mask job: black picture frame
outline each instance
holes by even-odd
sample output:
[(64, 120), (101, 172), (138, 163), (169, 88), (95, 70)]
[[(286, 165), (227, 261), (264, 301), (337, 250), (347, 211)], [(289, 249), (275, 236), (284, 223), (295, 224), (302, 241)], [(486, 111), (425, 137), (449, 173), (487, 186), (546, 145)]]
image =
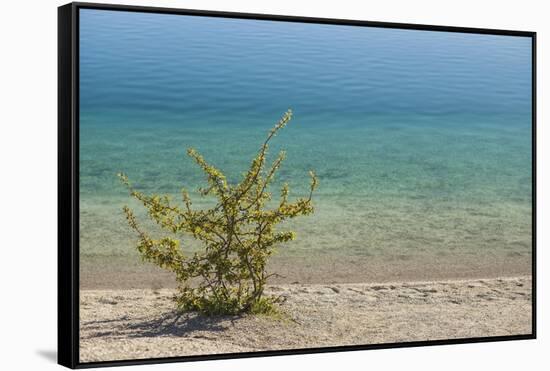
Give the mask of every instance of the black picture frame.
[[(471, 343), (535, 339), (537, 327), (537, 308), (536, 237), (536, 32), (413, 24), (306, 17), (164, 8), (137, 6), (101, 4), (74, 2), (58, 8), (58, 363), (69, 368), (82, 368), (208, 360), (331, 352)], [(95, 9), (132, 12), (157, 13), (247, 19), (342, 25), (365, 26), (371, 27), (499, 35), (521, 36), (531, 38), (532, 44), (532, 242), (532, 333), (523, 335), (497, 336), (409, 342), (327, 347), (290, 350), (279, 350), (222, 354), (172, 357), (83, 363), (79, 362), (79, 142), (79, 9)]]

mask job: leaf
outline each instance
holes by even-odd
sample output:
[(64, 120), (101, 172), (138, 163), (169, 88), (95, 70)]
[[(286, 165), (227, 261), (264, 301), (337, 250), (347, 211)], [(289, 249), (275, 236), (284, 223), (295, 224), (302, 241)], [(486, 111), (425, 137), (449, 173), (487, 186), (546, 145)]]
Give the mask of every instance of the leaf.
[[(287, 219), (313, 213), (312, 195), (318, 184), (316, 174), (310, 170), (310, 193), (308, 198), (300, 198), (292, 202), (287, 201), (291, 189), (286, 182), (281, 189), (279, 205), (276, 209), (267, 209), (265, 205), (272, 197), (269, 187), (285, 158), (285, 152), (281, 151), (269, 168), (265, 170), (266, 156), (269, 143), (276, 134), (288, 124), (292, 117), (292, 111), (288, 110), (268, 134), (239, 184), (230, 185), (222, 171), (207, 162), (199, 152), (192, 148), (187, 149), (187, 153), (206, 175), (207, 186), (198, 190), (202, 196), (216, 196), (218, 201), (214, 207), (204, 210), (193, 210), (191, 198), (185, 188), (180, 189), (184, 208), (176, 205), (168, 195), (146, 195), (134, 188), (124, 173), (117, 174), (121, 182), (128, 190), (130, 195), (144, 206), (150, 218), (163, 229), (174, 235), (192, 237), (203, 243), (203, 249), (186, 258), (180, 247), (180, 240), (171, 236), (154, 239), (140, 227), (131, 209), (124, 205), (123, 211), (130, 227), (139, 237), (136, 247), (143, 260), (175, 273), (179, 286), (175, 301), (179, 310), (195, 310), (206, 314), (273, 313), (277, 299), (264, 296), (264, 288), (268, 278), (274, 275), (266, 272), (267, 261), (279, 245), (297, 238), (294, 231), (277, 232), (277, 224)], [(197, 286), (190, 287), (190, 281), (198, 282)]]

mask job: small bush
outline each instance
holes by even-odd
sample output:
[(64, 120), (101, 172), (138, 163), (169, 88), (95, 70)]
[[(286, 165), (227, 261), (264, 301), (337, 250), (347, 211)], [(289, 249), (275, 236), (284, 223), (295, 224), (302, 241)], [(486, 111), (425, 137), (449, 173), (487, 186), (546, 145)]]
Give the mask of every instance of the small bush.
[[(175, 273), (179, 285), (175, 300), (180, 311), (198, 311), (206, 314), (273, 313), (279, 298), (264, 295), (265, 284), (271, 275), (266, 273), (266, 263), (279, 244), (295, 239), (295, 233), (291, 231), (277, 231), (276, 226), (284, 220), (313, 213), (312, 195), (317, 185), (317, 179), (314, 172), (310, 171), (311, 178), (309, 196), (289, 202), (289, 184), (282, 185), (278, 206), (269, 210), (266, 205), (272, 196), (268, 189), (285, 157), (285, 151), (281, 152), (269, 167), (265, 166), (269, 143), (290, 120), (293, 113), (289, 110), (270, 131), (240, 183), (233, 185), (228, 183), (224, 174), (205, 160), (196, 150), (189, 148), (187, 153), (205, 173), (208, 187), (199, 189), (201, 196), (211, 195), (217, 197), (217, 204), (212, 208), (204, 210), (194, 210), (188, 192), (183, 188), (181, 192), (183, 204), (174, 204), (169, 196), (155, 194), (148, 196), (136, 190), (123, 173), (118, 174), (122, 182), (129, 190), (131, 196), (140, 201), (147, 210), (149, 217), (172, 236), (154, 239), (140, 227), (133, 212), (126, 205), (123, 209), (129, 225), (139, 236), (137, 248), (143, 259)], [(191, 236), (201, 242), (205, 249), (188, 256), (184, 255), (180, 247), (180, 241), (177, 237), (183, 235)]]

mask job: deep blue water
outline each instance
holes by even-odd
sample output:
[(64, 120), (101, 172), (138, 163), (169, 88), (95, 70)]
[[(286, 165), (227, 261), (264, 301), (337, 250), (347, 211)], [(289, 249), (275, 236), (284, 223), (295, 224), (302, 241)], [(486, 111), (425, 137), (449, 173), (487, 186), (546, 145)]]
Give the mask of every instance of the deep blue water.
[(177, 194), (182, 186), (194, 190), (205, 181), (200, 171), (185, 155), (186, 148), (194, 147), (229, 176), (230, 181), (237, 181), (270, 128), (288, 107), (294, 110), (294, 119), (274, 141), (271, 155), (284, 148), (288, 155), (278, 180), (290, 182), (291, 194), (300, 195), (307, 191), (307, 170), (315, 169), (321, 184), (315, 198), (317, 213), (292, 225), (300, 234), (284, 254), (305, 254), (317, 251), (338, 254), (415, 256), (446, 253), (450, 258), (462, 254), (530, 254), (531, 235), (531, 39), (522, 37), (214, 18), (92, 10), (80, 10), (80, 143), (81, 247), (83, 254), (136, 254), (132, 248), (135, 237), (129, 232), (120, 209), (130, 200), (114, 174), (123, 170), (142, 191)]

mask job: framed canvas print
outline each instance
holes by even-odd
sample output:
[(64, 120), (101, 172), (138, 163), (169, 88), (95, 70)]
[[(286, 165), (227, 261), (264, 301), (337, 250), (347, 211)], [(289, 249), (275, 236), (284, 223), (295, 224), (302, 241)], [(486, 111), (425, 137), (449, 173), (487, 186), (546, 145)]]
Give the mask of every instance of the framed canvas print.
[(288, 354), (536, 338), (535, 298), (535, 32), (529, 32), (80, 3), (59, 7), (59, 222), (58, 331), (59, 363), (72, 368)]

